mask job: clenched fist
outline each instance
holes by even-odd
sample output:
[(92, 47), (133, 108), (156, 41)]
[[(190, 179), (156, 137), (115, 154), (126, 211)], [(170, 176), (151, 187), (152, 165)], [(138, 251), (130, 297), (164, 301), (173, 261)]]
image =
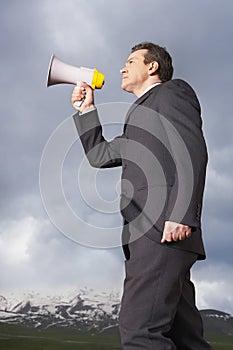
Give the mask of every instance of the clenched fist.
[[(77, 84), (73, 90), (72, 97), (72, 104), (74, 108), (80, 112), (85, 112), (85, 110), (89, 110), (90, 109), (95, 108), (94, 103), (94, 94), (93, 90), (89, 85), (84, 82), (81, 82)], [(75, 102), (81, 102), (81, 105), (75, 104)]]
[(162, 238), (161, 243), (170, 242), (174, 241), (183, 240), (190, 237), (191, 235), (191, 229), (189, 226), (173, 222), (167, 221), (166, 220), (164, 227), (163, 235)]

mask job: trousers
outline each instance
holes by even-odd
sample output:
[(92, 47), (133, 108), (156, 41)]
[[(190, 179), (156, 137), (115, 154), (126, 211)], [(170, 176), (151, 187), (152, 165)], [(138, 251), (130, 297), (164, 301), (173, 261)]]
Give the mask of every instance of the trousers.
[(195, 291), (194, 286), (190, 279), (190, 269), (197, 259), (197, 254), (169, 247), (169, 244), (160, 244), (152, 240), (144, 235), (138, 239), (124, 246), (125, 259), (125, 276), (123, 292), (119, 317), (119, 327), (121, 342), (123, 350), (198, 350), (210, 350), (211, 346), (203, 339), (203, 326), (201, 316), (195, 304)]

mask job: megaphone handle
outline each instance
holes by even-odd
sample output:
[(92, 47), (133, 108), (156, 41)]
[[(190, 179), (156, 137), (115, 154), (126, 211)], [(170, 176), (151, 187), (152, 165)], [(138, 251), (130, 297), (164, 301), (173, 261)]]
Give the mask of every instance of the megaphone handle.
[[(83, 100), (79, 100), (81, 101), (75, 101), (74, 105), (77, 107), (80, 107), (83, 102)], [(77, 81), (76, 85), (79, 87), (81, 87), (81, 82), (79, 81)]]
[(76, 107), (80, 107), (83, 102), (83, 100), (79, 101), (75, 101), (74, 104)]

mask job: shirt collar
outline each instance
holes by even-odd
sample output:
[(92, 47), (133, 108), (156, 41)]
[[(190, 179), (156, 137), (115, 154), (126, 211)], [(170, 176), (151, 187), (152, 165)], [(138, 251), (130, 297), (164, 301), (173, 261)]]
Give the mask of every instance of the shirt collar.
[(143, 95), (154, 87), (162, 83), (158, 82), (154, 84), (145, 89), (144, 91), (138, 98), (142, 97)]

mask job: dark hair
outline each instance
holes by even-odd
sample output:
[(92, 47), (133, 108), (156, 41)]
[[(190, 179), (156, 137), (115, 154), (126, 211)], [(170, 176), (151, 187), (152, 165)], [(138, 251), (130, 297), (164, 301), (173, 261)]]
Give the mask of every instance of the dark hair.
[(159, 67), (157, 73), (162, 82), (168, 81), (172, 78), (173, 72), (172, 59), (170, 55), (166, 50), (167, 49), (159, 46), (159, 45), (149, 42), (143, 42), (136, 45), (131, 49), (131, 53), (136, 52), (134, 51), (145, 49), (148, 51), (145, 55), (145, 58), (144, 63), (147, 64), (151, 62), (155, 61), (158, 63)]

